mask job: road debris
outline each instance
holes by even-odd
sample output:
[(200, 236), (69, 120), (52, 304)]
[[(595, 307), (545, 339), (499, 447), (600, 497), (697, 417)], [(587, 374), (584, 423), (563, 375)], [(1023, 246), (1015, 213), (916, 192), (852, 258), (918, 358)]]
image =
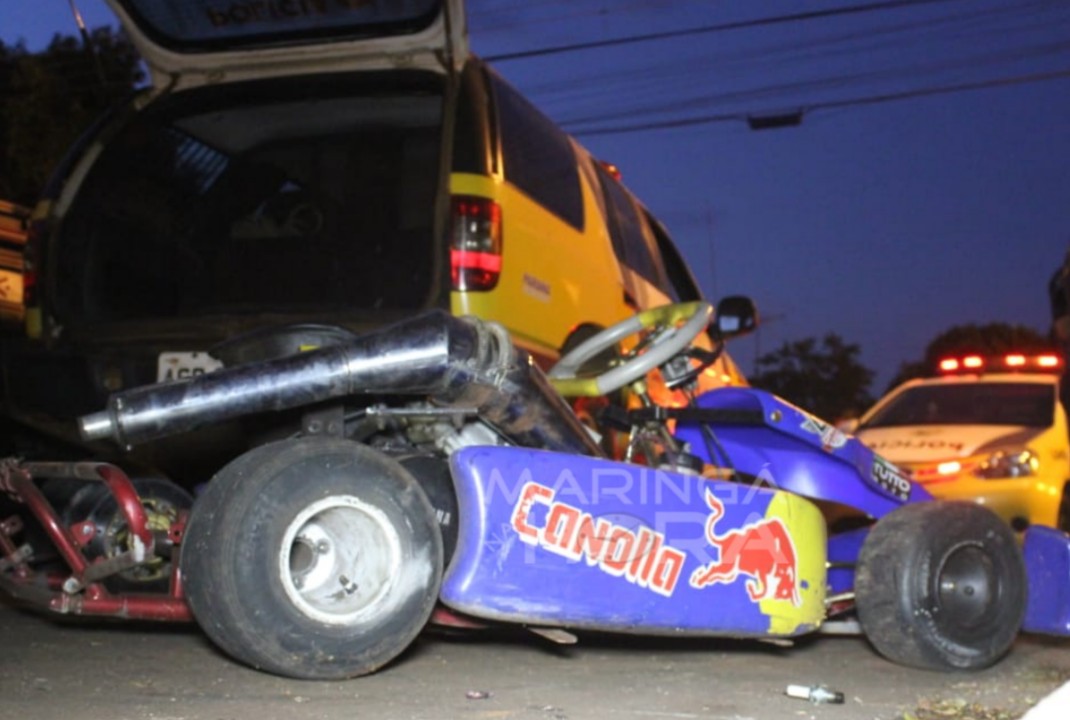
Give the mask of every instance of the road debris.
[(821, 685), (813, 685), (809, 686), (801, 685), (788, 685), (785, 692), (789, 697), (807, 700), (814, 704), (844, 704), (844, 693), (830, 690), (826, 687)]

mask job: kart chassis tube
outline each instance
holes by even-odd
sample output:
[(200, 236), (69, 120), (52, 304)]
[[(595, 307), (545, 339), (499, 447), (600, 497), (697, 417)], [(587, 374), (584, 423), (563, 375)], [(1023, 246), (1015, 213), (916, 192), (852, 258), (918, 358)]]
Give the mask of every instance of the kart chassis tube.
[(146, 386), (111, 395), (105, 410), (80, 418), (80, 432), (86, 440), (110, 439), (125, 447), (185, 432), (204, 425), (248, 415), (295, 408), (332, 399), (360, 395), (405, 395), (429, 398), (436, 405), (474, 411), (506, 438), (517, 445), (591, 456), (603, 456), (602, 451), (525, 351), (515, 349), (502, 326), (470, 318), (458, 318), (441, 311), (433, 311), (340, 344), (277, 359), (222, 370), (185, 381)]
[[(181, 578), (176, 565), (173, 569), (170, 595), (115, 595), (108, 592), (97, 580), (154, 559), (155, 542), (141, 501), (129, 477), (117, 467), (100, 462), (36, 462), (18, 463), (3, 461), (0, 465), (0, 488), (24, 504), (40, 523), (71, 571), (69, 576), (49, 575), (41, 582), (9, 537), (17, 529), (14, 523), (5, 522), (0, 542), (11, 569), (0, 573), (0, 589), (18, 600), (58, 613), (186, 622), (193, 618), (183, 598)], [(35, 478), (61, 478), (103, 483), (114, 496), (132, 537), (136, 538), (133, 548), (115, 557), (91, 562), (82, 551), (81, 545), (37, 486)]]

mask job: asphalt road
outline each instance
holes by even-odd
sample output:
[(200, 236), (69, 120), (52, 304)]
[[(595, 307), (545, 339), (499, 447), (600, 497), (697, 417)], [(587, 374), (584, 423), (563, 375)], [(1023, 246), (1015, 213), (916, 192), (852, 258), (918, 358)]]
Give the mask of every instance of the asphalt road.
[[(522, 632), (486, 632), (474, 635), (426, 634), (397, 662), (373, 676), (342, 682), (291, 681), (250, 670), (221, 655), (195, 628), (48, 619), (0, 604), (0, 720), (39, 720), (61, 718), (123, 720), (424, 719), (453, 718), (539, 720), (579, 720), (587, 718), (754, 720), (791, 718), (888, 719), (892, 718), (1002, 720), (1015, 717), (1070, 678), (1070, 641), (1023, 637), (1004, 661), (983, 673), (945, 674), (900, 668), (878, 657), (861, 638), (819, 637), (786, 649), (753, 642), (689, 642), (611, 637), (584, 637), (578, 646), (563, 648)], [(784, 696), (786, 685), (820, 683), (846, 694), (844, 705), (816, 705)]]

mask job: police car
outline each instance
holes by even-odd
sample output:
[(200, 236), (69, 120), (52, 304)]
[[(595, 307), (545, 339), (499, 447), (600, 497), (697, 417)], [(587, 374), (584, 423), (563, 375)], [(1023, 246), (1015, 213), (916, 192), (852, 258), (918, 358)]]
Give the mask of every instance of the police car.
[(937, 377), (911, 380), (892, 390), (862, 417), (856, 432), (865, 444), (906, 471), (936, 497), (947, 499), (971, 500), (990, 507), (1019, 531), (1035, 523), (1070, 530), (1070, 444), (1066, 410), (1059, 401), (1059, 379), (1066, 360), (1055, 354), (1010, 354), (994, 357), (971, 355), (941, 359)]

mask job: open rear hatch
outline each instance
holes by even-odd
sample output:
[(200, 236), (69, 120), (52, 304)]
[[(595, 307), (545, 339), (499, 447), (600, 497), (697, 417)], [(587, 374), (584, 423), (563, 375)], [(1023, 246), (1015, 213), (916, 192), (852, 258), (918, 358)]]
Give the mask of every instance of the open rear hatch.
[(154, 88), (182, 89), (202, 85), (316, 72), (412, 68), (447, 72), (460, 67), (468, 52), (463, 0), (107, 0), (150, 68)]

